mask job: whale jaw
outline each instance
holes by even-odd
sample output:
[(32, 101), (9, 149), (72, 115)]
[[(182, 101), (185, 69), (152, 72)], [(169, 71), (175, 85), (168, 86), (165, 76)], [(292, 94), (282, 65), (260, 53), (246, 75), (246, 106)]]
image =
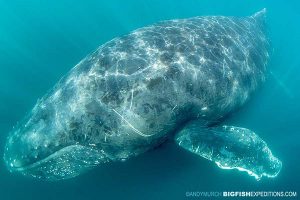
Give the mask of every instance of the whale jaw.
[(18, 172), (24, 175), (29, 176), (34, 178), (45, 179), (51, 181), (55, 181), (64, 179), (68, 179), (79, 175), (88, 170), (102, 163), (105, 163), (109, 161), (105, 154), (98, 150), (93, 148), (80, 145), (70, 145), (59, 150), (55, 152), (47, 157), (32, 164), (24, 166), (15, 166), (7, 165), (7, 166), (11, 172)]

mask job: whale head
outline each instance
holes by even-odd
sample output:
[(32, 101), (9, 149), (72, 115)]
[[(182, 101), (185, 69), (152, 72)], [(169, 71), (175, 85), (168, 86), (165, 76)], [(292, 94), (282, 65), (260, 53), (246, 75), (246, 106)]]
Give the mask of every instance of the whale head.
[(9, 135), (7, 139), (4, 157), (5, 162), (10, 170), (20, 170), (25, 167), (29, 166), (44, 158), (53, 153), (57, 149), (61, 147), (60, 144), (53, 144), (51, 140), (58, 134), (53, 132), (52, 126), (54, 125), (51, 119), (54, 113), (50, 107), (45, 108), (45, 107), (41, 105), (36, 105), (33, 109), (24, 119), (15, 126)]
[(78, 126), (71, 121), (69, 112), (64, 109), (60, 109), (58, 104), (46, 98), (46, 100), (41, 100), (24, 119), (13, 128), (7, 139), (4, 154), (4, 160), (8, 169), (12, 172), (18, 172), (24, 175), (49, 180), (57, 180), (71, 178), (78, 175), (105, 160), (104, 155), (94, 147), (81, 144), (82, 138), (75, 137)]

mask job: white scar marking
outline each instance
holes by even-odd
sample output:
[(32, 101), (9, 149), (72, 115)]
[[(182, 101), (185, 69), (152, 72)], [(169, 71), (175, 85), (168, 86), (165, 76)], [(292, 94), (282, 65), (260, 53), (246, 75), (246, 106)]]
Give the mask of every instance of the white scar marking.
[(143, 133), (137, 129), (129, 122), (118, 112), (114, 109), (112, 109), (117, 115), (121, 117), (122, 120), (128, 124), (128, 126), (132, 128), (134, 132), (141, 136), (146, 137), (152, 136), (154, 134), (148, 135), (147, 135)]
[(177, 106), (176, 104), (172, 109), (172, 113), (174, 111)]
[(131, 110), (132, 106), (133, 96), (133, 90), (131, 90), (131, 99), (130, 106), (129, 110)]

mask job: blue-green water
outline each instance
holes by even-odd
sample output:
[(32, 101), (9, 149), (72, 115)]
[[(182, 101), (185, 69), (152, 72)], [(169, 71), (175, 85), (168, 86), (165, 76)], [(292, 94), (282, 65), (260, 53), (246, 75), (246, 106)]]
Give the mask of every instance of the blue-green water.
[(249, 15), (263, 8), (267, 8), (267, 20), (273, 51), (269, 66), (270, 73), (266, 83), (243, 109), (227, 120), (226, 124), (246, 127), (257, 132), (268, 144), (274, 154), (282, 160), (284, 166), (276, 179), (263, 179), (259, 182), (244, 173), (230, 170), (221, 170), (214, 164), (182, 150), (170, 142), (157, 149), (122, 163), (109, 163), (76, 178), (64, 181), (52, 183), (35, 180), (9, 173), (1, 160), (0, 169), (0, 200), (31, 199), (177, 199), (185, 199), (187, 191), (293, 191), (300, 192), (299, 172), (300, 160), (300, 93), (298, 88), (300, 79), (300, 60), (298, 47), (300, 46), (300, 5), (299, 1), (271, 0), (246, 0), (242, 1), (208, 0), (166, 0), (162, 1), (154, 0), (130, 0), (126, 1), (116, 0), (105, 1), (39, 0), (0, 0), (0, 155), (2, 155), (6, 136), (11, 129), (33, 106), (39, 97), (43, 95), (66, 73), (85, 56), (106, 41), (135, 29), (161, 20), (206, 15), (227, 15), (242, 16)]

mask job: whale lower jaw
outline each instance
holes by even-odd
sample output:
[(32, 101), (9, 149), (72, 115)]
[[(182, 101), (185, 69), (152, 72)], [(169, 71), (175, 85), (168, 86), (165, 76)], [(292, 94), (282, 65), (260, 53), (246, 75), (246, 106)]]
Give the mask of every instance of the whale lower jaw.
[(53, 181), (72, 178), (102, 163), (108, 162), (107, 156), (102, 152), (98, 150), (93, 148), (80, 145), (73, 145), (62, 148), (58, 151), (39, 161), (29, 165), (15, 168), (11, 169), (11, 171), (15, 171), (27, 176), (31, 176), (31, 177)]

